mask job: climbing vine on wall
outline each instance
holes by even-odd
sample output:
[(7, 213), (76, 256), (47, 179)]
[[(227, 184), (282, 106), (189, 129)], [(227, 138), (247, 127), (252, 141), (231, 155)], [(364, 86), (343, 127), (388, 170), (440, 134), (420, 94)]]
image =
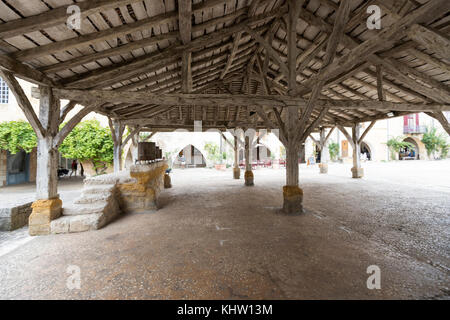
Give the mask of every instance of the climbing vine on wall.
[(59, 150), (63, 157), (70, 159), (77, 159), (80, 161), (91, 161), (98, 174), (99, 172), (109, 164), (113, 162), (113, 148), (114, 144), (111, 135), (110, 129), (101, 126), (97, 120), (88, 120), (78, 124), (62, 143)]
[(15, 154), (20, 151), (23, 150), (28, 153), (32, 151), (37, 145), (37, 138), (35, 133), (31, 126), (28, 122), (22, 121), (10, 121), (0, 123), (0, 149), (7, 150), (11, 153)]

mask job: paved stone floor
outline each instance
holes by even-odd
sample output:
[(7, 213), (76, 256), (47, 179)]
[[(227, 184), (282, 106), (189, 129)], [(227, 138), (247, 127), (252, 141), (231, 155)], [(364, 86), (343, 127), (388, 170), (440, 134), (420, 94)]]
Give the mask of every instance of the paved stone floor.
[[(301, 168), (301, 186), (304, 190), (306, 214), (299, 216), (287, 216), (279, 212), (282, 202), (281, 188), (284, 183), (284, 170), (255, 170), (255, 187), (243, 187), (243, 180), (232, 180), (232, 171), (220, 172), (210, 169), (175, 170), (172, 175), (173, 188), (162, 193), (160, 211), (124, 216), (101, 230), (95, 232), (30, 238), (21, 230), (0, 238), (0, 248), (7, 240), (17, 246), (0, 254), (0, 298), (101, 299), (186, 299), (236, 299), (355, 298), (360, 299), (415, 298), (450, 299), (450, 161), (401, 163), (365, 163), (366, 178), (359, 180), (351, 179), (350, 165), (331, 164), (328, 175), (319, 175), (317, 167)], [(366, 268), (375, 264), (381, 269), (381, 290), (368, 290)], [(81, 272), (81, 288), (72, 290), (67, 289), (68, 266), (78, 266)]]

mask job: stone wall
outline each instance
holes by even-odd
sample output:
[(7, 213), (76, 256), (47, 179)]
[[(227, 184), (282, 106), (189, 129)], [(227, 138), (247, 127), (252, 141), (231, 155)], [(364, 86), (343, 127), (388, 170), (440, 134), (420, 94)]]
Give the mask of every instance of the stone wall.
[(84, 179), (84, 187), (81, 196), (72, 203), (67, 204), (63, 206), (62, 216), (50, 222), (50, 229), (48, 233), (34, 233), (37, 234), (46, 234), (51, 233), (55, 234), (80, 232), (100, 229), (114, 220), (122, 213), (135, 212), (146, 212), (158, 209), (158, 198), (161, 191), (164, 187), (164, 179), (165, 171), (168, 167), (166, 160), (157, 163), (135, 165), (131, 166), (130, 171), (123, 171), (116, 173), (96, 176)]
[(164, 177), (165, 171), (168, 167), (167, 161), (161, 161), (156, 163), (132, 165), (130, 169), (129, 177), (123, 178), (119, 181), (118, 187), (120, 192), (121, 200), (121, 207), (123, 211), (128, 212), (155, 210), (158, 208), (158, 198), (161, 191), (164, 187)]
[(4, 208), (0, 208), (0, 231), (10, 231), (15, 230), (24, 226), (28, 224), (28, 220), (30, 215), (32, 211), (32, 202), (24, 204), (13, 207)]

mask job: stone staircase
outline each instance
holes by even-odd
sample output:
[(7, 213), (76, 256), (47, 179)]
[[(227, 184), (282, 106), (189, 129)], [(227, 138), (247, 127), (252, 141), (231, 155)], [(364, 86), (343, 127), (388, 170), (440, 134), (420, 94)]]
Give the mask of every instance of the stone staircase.
[(116, 218), (121, 212), (119, 201), (120, 197), (117, 185), (119, 178), (113, 175), (108, 176), (95, 177), (84, 180), (84, 188), (80, 197), (73, 202), (63, 206), (63, 215), (59, 218), (51, 222), (51, 233), (56, 234), (82, 232), (92, 230), (96, 230), (101, 228)]

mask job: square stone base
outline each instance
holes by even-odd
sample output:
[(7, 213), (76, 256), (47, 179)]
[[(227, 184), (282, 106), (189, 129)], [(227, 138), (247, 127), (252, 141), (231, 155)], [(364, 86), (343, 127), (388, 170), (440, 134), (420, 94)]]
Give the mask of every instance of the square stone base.
[(320, 173), (323, 174), (327, 174), (328, 172), (328, 164), (326, 163), (321, 163), (320, 165), (319, 163)]
[(38, 235), (47, 235), (51, 233), (51, 229), (50, 225), (51, 221), (56, 219), (60, 217), (62, 212), (62, 201), (58, 198), (54, 199), (44, 200), (35, 201), (32, 205), (32, 212), (29, 218), (29, 234), (33, 236)]
[(362, 178), (364, 175), (364, 169), (362, 168), (356, 168), (354, 167), (351, 169), (352, 173), (352, 178)]
[(245, 185), (248, 186), (254, 186), (254, 176), (252, 171), (246, 171), (244, 176), (245, 180)]
[(233, 168), (233, 178), (236, 179), (240, 179), (240, 168)]
[(303, 198), (303, 190), (297, 186), (284, 186), (283, 189), (283, 212), (287, 214), (288, 214), (296, 215), (304, 213), (302, 204)]

